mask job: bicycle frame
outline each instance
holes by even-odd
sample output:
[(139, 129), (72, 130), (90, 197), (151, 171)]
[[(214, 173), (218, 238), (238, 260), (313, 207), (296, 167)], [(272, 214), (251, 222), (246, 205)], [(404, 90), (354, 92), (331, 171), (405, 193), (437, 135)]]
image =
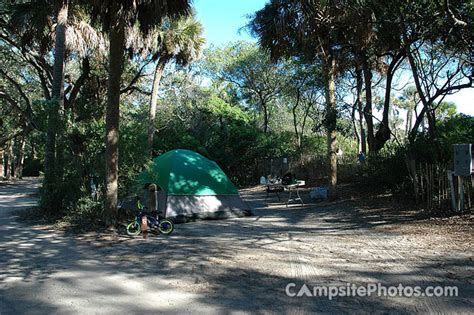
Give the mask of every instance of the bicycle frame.
[(131, 223), (127, 225), (127, 234), (133, 236), (137, 235), (141, 232), (142, 228), (145, 236), (147, 231), (157, 231), (161, 234), (168, 235), (172, 233), (174, 229), (174, 226), (172, 221), (162, 216), (158, 213), (154, 211), (151, 213), (145, 210), (149, 210), (141, 204), (137, 197), (137, 204), (139, 212)]
[(159, 219), (153, 216), (146, 212), (142, 209), (136, 217), (136, 221), (139, 223), (141, 222), (143, 217), (145, 216), (147, 218), (148, 226), (151, 228), (157, 227), (159, 223)]

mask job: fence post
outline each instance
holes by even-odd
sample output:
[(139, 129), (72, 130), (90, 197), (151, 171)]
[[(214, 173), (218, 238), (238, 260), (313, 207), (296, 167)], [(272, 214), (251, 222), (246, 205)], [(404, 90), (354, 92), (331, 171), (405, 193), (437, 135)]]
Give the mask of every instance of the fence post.
[(452, 209), (453, 211), (457, 211), (456, 199), (454, 185), (453, 178), (453, 174), (454, 172), (450, 170), (447, 170), (447, 174), (451, 192), (451, 201)]
[(459, 206), (458, 208), (460, 212), (463, 212), (465, 210), (464, 199), (464, 190), (463, 177), (461, 176), (457, 176), (458, 184), (458, 189), (459, 203), (458, 201)]
[(441, 193), (442, 189), (441, 182), (440, 169), (440, 165), (438, 164), (436, 164), (436, 175), (438, 179), (438, 187), (437, 191), (438, 191), (437, 195), (438, 199), (438, 207), (441, 207)]

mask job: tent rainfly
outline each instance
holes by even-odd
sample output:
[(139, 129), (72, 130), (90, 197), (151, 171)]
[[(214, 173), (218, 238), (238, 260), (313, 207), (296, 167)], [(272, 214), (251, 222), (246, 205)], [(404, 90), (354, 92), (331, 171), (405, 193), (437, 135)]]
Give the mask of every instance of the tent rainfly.
[(223, 171), (216, 163), (193, 151), (181, 149), (176, 149), (160, 155), (148, 163), (145, 170), (138, 175), (138, 182), (142, 187), (148, 184), (155, 184), (159, 187), (157, 208), (166, 218), (174, 218), (175, 222), (183, 222), (198, 218), (211, 218), (215, 219), (251, 215), (249, 207), (240, 197), (238, 191)]

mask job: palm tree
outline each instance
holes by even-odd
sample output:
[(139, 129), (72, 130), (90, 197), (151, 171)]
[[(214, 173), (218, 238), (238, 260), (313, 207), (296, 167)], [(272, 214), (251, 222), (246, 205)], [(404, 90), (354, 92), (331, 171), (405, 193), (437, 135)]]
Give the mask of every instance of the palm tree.
[[(46, 172), (51, 176), (55, 176), (57, 180), (62, 181), (63, 173), (63, 151), (64, 149), (62, 137), (65, 129), (64, 124), (64, 84), (65, 64), (66, 42), (66, 32), (68, 17), (69, 0), (59, 0), (60, 7), (58, 11), (55, 32), (54, 62), (53, 67), (53, 78), (51, 94), (53, 103), (48, 120), (48, 138), (46, 151), (51, 157), (45, 159), (45, 182), (46, 180)], [(56, 139), (57, 136), (61, 137), (60, 144), (56, 149)], [(48, 160), (53, 163), (47, 167), (46, 162)], [(47, 182), (54, 180), (54, 177), (50, 177)], [(56, 157), (55, 161), (55, 152), (57, 148)]]
[[(102, 48), (104, 41), (101, 35), (87, 22), (87, 15), (83, 8), (86, 2), (84, 1), (60, 0), (32, 0), (11, 5), (11, 12), (10, 25), (19, 36), (23, 44), (30, 47), (39, 47), (40, 53), (46, 55), (51, 48), (50, 43), (54, 42), (54, 61), (52, 71), (51, 91), (45, 93), (52, 97), (48, 113), (47, 136), (45, 148), (45, 176), (43, 186), (44, 191), (42, 203), (45, 208), (52, 210), (56, 207), (61, 205), (62, 195), (54, 195), (54, 185), (62, 185), (64, 142), (63, 138), (65, 130), (64, 112), (65, 106), (64, 83), (66, 51), (74, 51), (83, 57), (90, 48)], [(49, 31), (54, 28), (54, 35)]]
[(147, 34), (167, 16), (175, 16), (189, 13), (190, 1), (186, 0), (167, 1), (163, 0), (138, 0), (134, 1), (122, 0), (91, 0), (94, 9), (93, 14), (95, 19), (101, 22), (104, 30), (108, 32), (110, 44), (109, 49), (108, 83), (107, 90), (106, 119), (106, 137), (105, 141), (106, 147), (105, 157), (106, 163), (106, 179), (105, 222), (107, 226), (114, 226), (117, 214), (118, 188), (118, 162), (119, 154), (118, 150), (119, 134), (119, 111), (121, 76), (123, 71), (123, 64), (125, 44), (125, 28), (138, 24), (143, 34)]
[[(64, 71), (66, 44), (66, 31), (68, 15), (69, 0), (56, 0), (46, 1), (32, 0), (30, 1), (17, 4), (12, 7), (12, 12), (11, 22), (19, 31), (23, 35), (22, 38), (31, 44), (35, 41), (42, 43), (47, 42), (47, 30), (52, 23), (56, 23), (55, 30), (54, 59), (51, 91), (52, 101), (49, 111), (48, 117), (47, 138), (45, 149), (45, 157), (44, 166), (45, 170), (44, 187), (43, 186), (45, 195), (51, 197), (54, 190), (52, 184), (56, 180), (55, 171), (56, 137), (60, 128), (61, 114), (64, 109)], [(45, 206), (49, 208), (54, 205), (47, 202)], [(51, 19), (51, 12), (54, 12), (55, 19)], [(46, 46), (43, 45), (42, 49), (46, 51)], [(51, 200), (51, 198), (46, 198), (46, 200)]]
[(205, 42), (204, 36), (202, 37), (203, 31), (203, 27), (201, 23), (195, 19), (194, 15), (189, 15), (181, 18), (172, 20), (168, 19), (164, 20), (160, 27), (157, 31), (158, 47), (155, 47), (156, 51), (154, 57), (159, 58), (155, 68), (151, 94), (149, 111), (148, 144), (148, 149), (151, 156), (153, 155), (153, 142), (155, 130), (155, 120), (159, 86), (163, 71), (167, 63), (174, 59), (178, 65), (185, 65), (190, 63), (199, 58), (202, 52)]
[[(47, 136), (45, 148), (45, 175), (41, 200), (42, 206), (52, 212), (60, 211), (64, 196), (59, 188), (63, 188), (63, 178), (66, 123), (64, 113), (66, 97), (64, 87), (64, 78), (67, 52), (73, 52), (87, 60), (87, 56), (92, 52), (102, 52), (105, 45), (105, 41), (102, 35), (90, 24), (85, 1), (63, 0), (31, 0), (24, 2), (14, 3), (9, 7), (10, 15), (8, 30), (15, 35), (19, 42), (19, 46), (25, 46), (33, 51), (37, 51), (45, 62), (35, 67), (43, 79), (42, 84), (45, 97), (49, 102), (47, 126)], [(73, 102), (79, 92), (81, 84), (76, 84), (70, 92), (68, 101)], [(54, 57), (52, 66), (47, 62), (49, 53), (53, 48), (54, 42)]]

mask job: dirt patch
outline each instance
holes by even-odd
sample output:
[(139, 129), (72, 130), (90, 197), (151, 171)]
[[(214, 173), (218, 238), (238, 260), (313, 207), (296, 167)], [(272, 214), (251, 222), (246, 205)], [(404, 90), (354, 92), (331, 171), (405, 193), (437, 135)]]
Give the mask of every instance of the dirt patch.
[[(424, 219), (417, 209), (399, 202), (391, 195), (342, 194), (337, 203), (308, 203), (309, 192), (302, 194), (306, 205), (292, 204), (288, 207), (273, 197), (265, 201), (266, 194), (260, 187), (242, 190), (243, 197), (254, 210), (254, 216), (227, 220), (201, 221), (177, 225), (174, 233), (169, 237), (150, 235), (147, 240), (108, 233), (66, 234), (38, 226), (15, 225), (1, 235), (0, 283), (8, 294), (0, 296), (0, 308), (25, 313), (32, 304), (36, 311), (90, 313), (95, 309), (105, 313), (128, 312), (222, 313), (241, 312), (264, 313), (306, 313), (313, 312), (336, 313), (405, 313), (409, 312), (468, 313), (474, 306), (472, 242), (472, 216), (466, 215), (441, 219)], [(289, 284), (315, 286), (344, 286), (348, 283), (359, 286), (376, 283), (392, 286), (455, 286), (460, 289), (457, 297), (425, 297), (421, 298), (364, 296), (340, 297), (330, 300), (324, 297), (288, 297), (284, 288)], [(2, 206), (11, 206), (14, 202), (7, 201)]]

